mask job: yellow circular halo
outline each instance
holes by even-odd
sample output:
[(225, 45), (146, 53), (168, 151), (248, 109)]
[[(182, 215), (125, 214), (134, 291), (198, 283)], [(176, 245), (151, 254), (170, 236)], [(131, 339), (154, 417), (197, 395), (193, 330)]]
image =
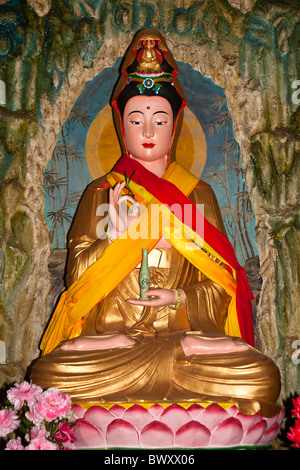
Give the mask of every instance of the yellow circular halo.
[[(110, 105), (106, 105), (99, 113), (91, 124), (86, 140), (86, 160), (91, 174), (94, 179), (98, 178), (108, 173), (113, 167), (121, 155), (121, 149), (115, 128), (112, 116), (112, 111)], [(205, 136), (201, 125), (196, 117), (189, 108), (185, 108), (183, 124), (176, 148), (176, 161), (196, 176), (200, 177), (206, 161), (207, 146)]]
[(121, 149), (115, 128), (112, 116), (112, 111), (110, 105), (106, 105), (99, 113), (94, 120), (89, 129), (86, 140), (86, 160), (91, 174), (94, 179), (98, 178), (108, 173), (113, 167), (121, 155)]
[(191, 110), (187, 106), (184, 110), (184, 117), (181, 130), (176, 147), (176, 161), (196, 176), (200, 178), (204, 168), (206, 160), (207, 150), (206, 138), (201, 125), (199, 121)]

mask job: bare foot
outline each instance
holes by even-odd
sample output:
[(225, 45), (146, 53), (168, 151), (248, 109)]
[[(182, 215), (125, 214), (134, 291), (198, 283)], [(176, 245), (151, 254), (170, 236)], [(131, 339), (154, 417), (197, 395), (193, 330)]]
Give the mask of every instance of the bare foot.
[(235, 340), (231, 337), (211, 338), (197, 336), (191, 335), (186, 335), (181, 341), (182, 348), (186, 356), (194, 354), (216, 354), (234, 352), (244, 351), (248, 349), (248, 344), (241, 340)]
[(97, 350), (117, 348), (121, 347), (132, 346), (136, 342), (128, 336), (121, 334), (117, 334), (115, 335), (108, 335), (89, 337), (80, 336), (72, 340), (64, 342), (60, 345), (60, 349), (67, 350)]

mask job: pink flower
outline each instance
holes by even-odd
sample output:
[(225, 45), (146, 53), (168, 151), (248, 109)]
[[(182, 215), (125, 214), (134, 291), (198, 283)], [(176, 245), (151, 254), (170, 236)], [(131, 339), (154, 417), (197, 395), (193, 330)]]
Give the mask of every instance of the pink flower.
[(59, 450), (59, 446), (56, 444), (44, 438), (40, 437), (35, 437), (37, 438), (32, 439), (29, 445), (27, 446), (26, 446), (25, 450)]
[(9, 401), (13, 404), (15, 409), (20, 410), (26, 401), (29, 407), (34, 404), (38, 396), (42, 394), (42, 389), (38, 386), (25, 381), (20, 384), (15, 384), (14, 387), (10, 388), (7, 393), (7, 397)]
[(300, 421), (296, 421), (295, 424), (295, 428), (290, 427), (290, 433), (287, 433), (287, 437), (293, 442), (295, 443), (294, 446), (296, 448), (300, 448)]
[(293, 399), (292, 401), (295, 408), (295, 409), (292, 410), (292, 413), (295, 418), (300, 419), (300, 397), (296, 398), (298, 399)]
[(24, 446), (22, 444), (20, 436), (15, 439), (11, 439), (10, 442), (9, 440), (5, 448), (5, 450), (24, 450)]
[(50, 388), (41, 394), (37, 402), (34, 406), (34, 412), (41, 416), (45, 421), (50, 422), (57, 418), (64, 418), (68, 412), (70, 407), (71, 399), (70, 397), (59, 390), (55, 388)]
[(72, 442), (76, 442), (77, 440), (74, 435), (74, 429), (69, 425), (65, 422), (61, 423), (60, 422), (58, 429), (59, 429), (57, 433), (55, 434), (54, 439), (63, 443), (71, 441)]
[(8, 434), (12, 432), (19, 426), (20, 422), (17, 415), (16, 411), (12, 409), (5, 408), (1, 410), (0, 411), (0, 437), (4, 437)]
[(32, 406), (30, 411), (26, 412), (25, 415), (28, 420), (32, 422), (36, 425), (39, 426), (42, 422), (44, 418), (38, 412), (36, 408), (36, 404)]
[(25, 437), (28, 442), (32, 439), (39, 437), (40, 438), (48, 438), (50, 434), (47, 430), (44, 424), (38, 424), (32, 428), (30, 434), (30, 438), (28, 433)]

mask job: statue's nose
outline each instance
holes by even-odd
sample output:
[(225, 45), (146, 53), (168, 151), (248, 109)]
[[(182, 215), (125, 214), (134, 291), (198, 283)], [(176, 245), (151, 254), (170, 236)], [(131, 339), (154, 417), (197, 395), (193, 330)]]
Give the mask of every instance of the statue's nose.
[(145, 123), (143, 131), (143, 136), (147, 138), (149, 138), (153, 137), (154, 134), (153, 127), (150, 123)]

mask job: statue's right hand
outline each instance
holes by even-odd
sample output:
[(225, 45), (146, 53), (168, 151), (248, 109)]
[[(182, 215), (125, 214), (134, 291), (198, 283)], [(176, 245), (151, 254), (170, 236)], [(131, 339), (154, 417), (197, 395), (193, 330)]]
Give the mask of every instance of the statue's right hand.
[(128, 195), (120, 195), (125, 185), (125, 181), (121, 183), (117, 183), (115, 187), (109, 190), (109, 212), (108, 212), (110, 223), (110, 233), (114, 239), (123, 233), (127, 231), (130, 225), (136, 220), (139, 215), (139, 210), (129, 216), (127, 212), (127, 201), (131, 202), (134, 205), (136, 205), (136, 201), (132, 197)]

